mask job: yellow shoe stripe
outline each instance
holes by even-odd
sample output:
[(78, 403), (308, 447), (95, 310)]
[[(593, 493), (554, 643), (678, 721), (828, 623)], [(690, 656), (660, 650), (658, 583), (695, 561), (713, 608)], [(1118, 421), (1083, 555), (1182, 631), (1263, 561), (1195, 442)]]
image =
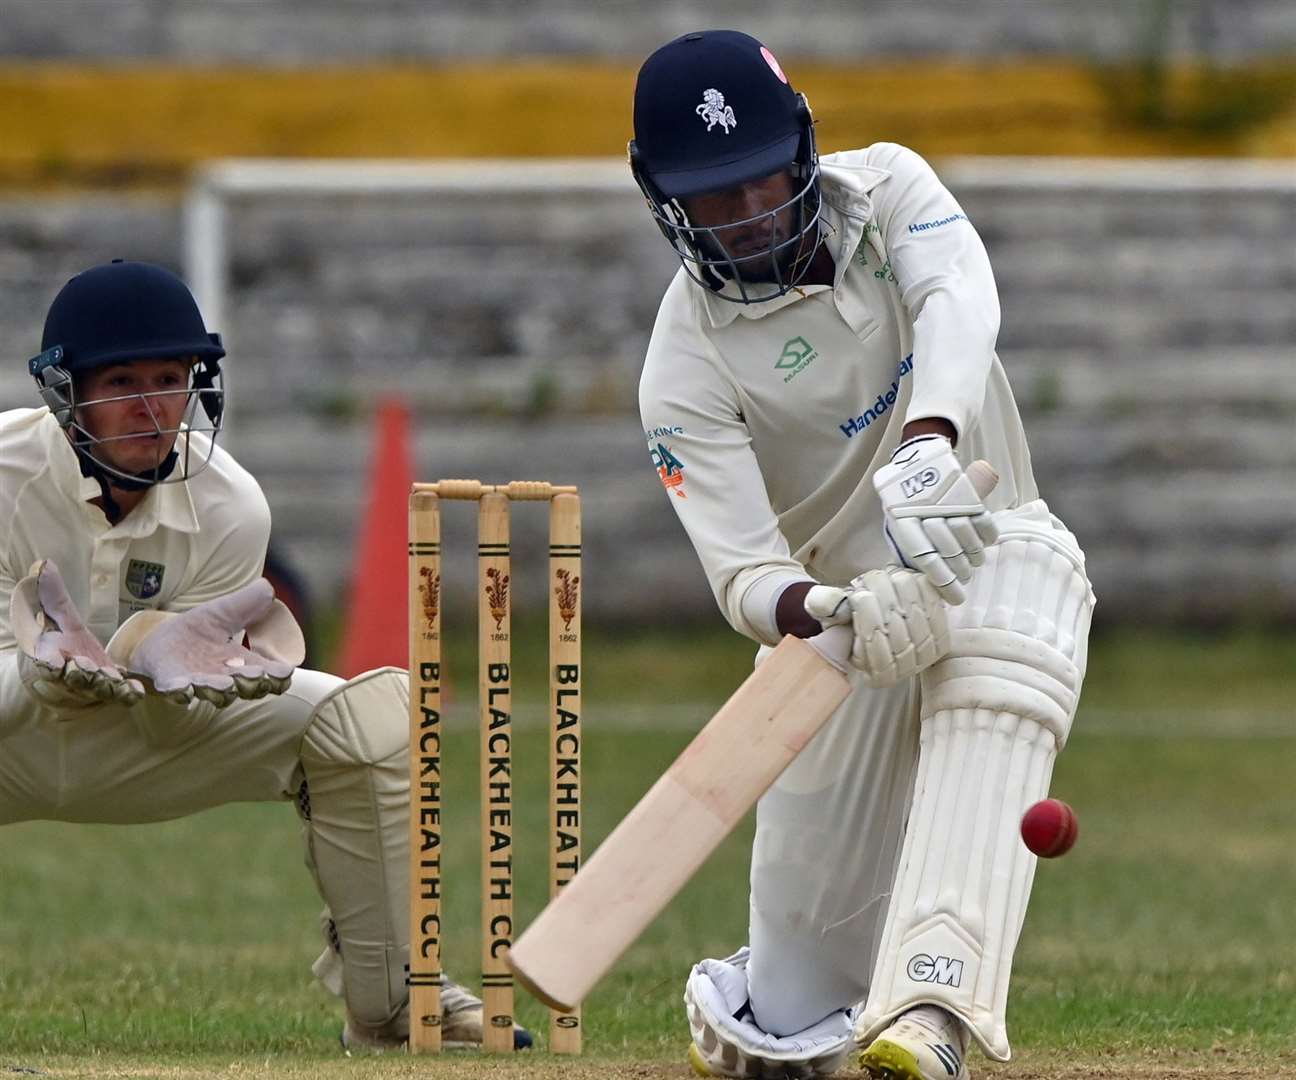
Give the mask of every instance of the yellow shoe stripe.
[(925, 1080), (914, 1055), (908, 1050), (896, 1043), (880, 1038), (861, 1054), (859, 1064), (874, 1080)]
[(690, 1042), (688, 1053), (688, 1060), (695, 1074), (701, 1077), (710, 1077), (713, 1075), (702, 1058), (700, 1053), (695, 1043)]

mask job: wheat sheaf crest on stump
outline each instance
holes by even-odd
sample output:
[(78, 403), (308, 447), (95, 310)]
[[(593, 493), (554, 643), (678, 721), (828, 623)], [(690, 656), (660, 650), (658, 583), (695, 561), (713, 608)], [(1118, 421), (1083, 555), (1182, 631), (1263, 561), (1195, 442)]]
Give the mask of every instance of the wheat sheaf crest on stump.
[(435, 624), (439, 609), (441, 576), (429, 567), (422, 567), (419, 572), (422, 578), (419, 589), (422, 600), (423, 613), (427, 625), (430, 630)]
[(570, 571), (563, 569), (557, 569), (556, 574), (559, 584), (554, 588), (560, 616), (564, 620), (566, 630), (571, 630), (571, 623), (575, 616), (579, 598), (579, 589), (580, 577), (572, 575)]
[(490, 612), (496, 623), (496, 630), (498, 631), (508, 610), (508, 595), (510, 576), (504, 573), (497, 568), (491, 567), (486, 572), (489, 581), (485, 588), (485, 592)]

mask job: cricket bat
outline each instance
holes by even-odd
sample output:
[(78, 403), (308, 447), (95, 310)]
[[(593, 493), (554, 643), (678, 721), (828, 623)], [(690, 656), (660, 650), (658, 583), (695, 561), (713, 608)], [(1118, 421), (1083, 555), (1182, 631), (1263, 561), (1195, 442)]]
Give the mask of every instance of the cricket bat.
[[(850, 688), (843, 670), (852, 639), (848, 627), (833, 627), (817, 637), (815, 647), (800, 639), (786, 636), (743, 683), (511, 948), (508, 959), (518, 981), (532, 994), (553, 1008), (569, 1010), (575, 1007), (664, 908), (847, 697)], [(824, 655), (835, 650), (840, 666)]]
[[(815, 644), (789, 636), (750, 675), (510, 949), (508, 960), (519, 983), (553, 1009), (573, 1010), (672, 899), (849, 695), (849, 684), (844, 673), (853, 635), (849, 626), (833, 626), (814, 639)], [(966, 472), (983, 499), (999, 479), (987, 462), (975, 461)]]

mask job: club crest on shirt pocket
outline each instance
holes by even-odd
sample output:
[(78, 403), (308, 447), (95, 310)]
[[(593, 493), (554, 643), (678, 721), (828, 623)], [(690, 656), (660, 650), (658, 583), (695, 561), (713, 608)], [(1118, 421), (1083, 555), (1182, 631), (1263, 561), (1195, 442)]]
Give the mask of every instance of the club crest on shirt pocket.
[(160, 592), (165, 571), (165, 565), (147, 561), (132, 559), (128, 564), (125, 580), (126, 589), (135, 599), (146, 600), (152, 598)]

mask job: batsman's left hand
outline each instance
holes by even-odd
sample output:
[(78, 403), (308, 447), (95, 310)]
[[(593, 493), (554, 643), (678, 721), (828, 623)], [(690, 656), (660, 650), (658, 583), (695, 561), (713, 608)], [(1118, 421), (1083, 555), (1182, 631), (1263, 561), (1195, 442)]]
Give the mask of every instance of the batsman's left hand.
[(889, 687), (926, 669), (947, 653), (951, 643), (945, 604), (928, 581), (916, 573), (896, 566), (864, 572), (844, 588), (817, 584), (806, 593), (804, 608), (825, 627), (843, 626), (851, 629), (850, 663), (863, 674), (867, 686)]
[[(186, 704), (195, 698), (223, 707), (238, 699), (250, 700), (285, 691), (304, 652), (304, 642), (294, 620), (276, 599), (269, 581), (261, 578), (233, 592), (178, 614), (144, 612), (125, 623), (109, 644), (110, 654), (126, 653), (129, 669), (149, 680), (157, 693), (175, 704)], [(241, 644), (245, 628), (253, 648)], [(275, 632), (257, 634), (271, 621)], [(131, 623), (142, 616), (148, 617), (131, 631)]]
[[(883, 507), (887, 540), (903, 565), (924, 574), (946, 602), (957, 605), (965, 599), (963, 584), (971, 580), (973, 568), (984, 563), (984, 548), (998, 540), (998, 528), (983, 501), (994, 483), (975, 485), (971, 466), (966, 474), (946, 437), (934, 434), (915, 437), (899, 445), (889, 464), (875, 472), (873, 481)], [(988, 465), (983, 465), (979, 476), (994, 475)]]

